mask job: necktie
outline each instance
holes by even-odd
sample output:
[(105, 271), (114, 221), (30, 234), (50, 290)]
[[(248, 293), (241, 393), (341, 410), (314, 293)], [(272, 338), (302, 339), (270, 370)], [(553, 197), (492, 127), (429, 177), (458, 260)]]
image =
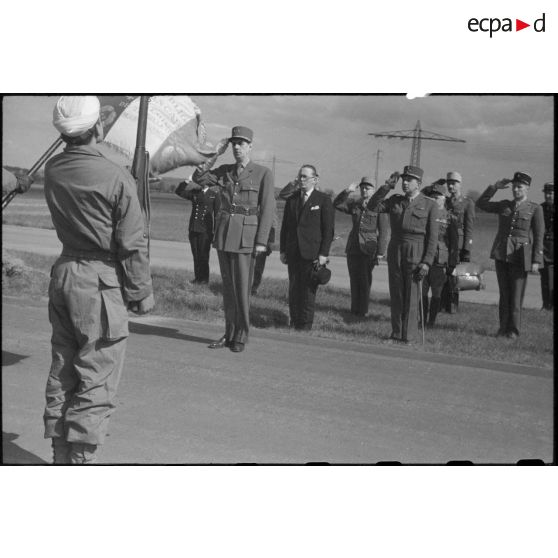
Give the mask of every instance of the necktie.
[(240, 164), (238, 165), (237, 166), (237, 176), (238, 178), (241, 174), (244, 167), (242, 167), (244, 166)]

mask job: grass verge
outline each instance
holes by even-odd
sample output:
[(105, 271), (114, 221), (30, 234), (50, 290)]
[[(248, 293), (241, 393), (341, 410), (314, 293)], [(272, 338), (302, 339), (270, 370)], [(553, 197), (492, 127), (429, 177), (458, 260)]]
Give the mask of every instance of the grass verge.
[[(498, 310), (495, 305), (462, 303), (458, 314), (450, 315), (441, 313), (436, 327), (426, 332), (426, 344), (416, 350), (453, 355), (457, 363), (460, 357), (470, 357), (549, 368), (553, 367), (553, 313), (529, 309), (524, 310), (521, 337), (514, 341), (496, 338)], [(390, 302), (387, 296), (372, 296), (369, 316), (365, 319), (357, 319), (349, 313), (350, 295), (349, 290), (326, 286), (319, 289), (316, 304), (316, 313), (313, 331), (299, 335), (350, 341), (373, 345), (383, 345), (390, 332)], [(155, 267), (152, 272), (156, 297), (155, 314), (211, 323), (223, 324), (221, 277), (212, 275), (209, 286), (194, 285), (189, 282), (194, 277), (191, 272)], [(19, 260), (19, 272), (10, 274), (3, 261), (2, 290), (4, 295), (38, 298), (48, 295), (49, 268), (56, 258), (12, 251), (2, 258), (10, 261)], [(251, 323), (254, 328), (288, 331), (287, 281), (264, 277), (257, 296), (253, 297), (251, 307)]]

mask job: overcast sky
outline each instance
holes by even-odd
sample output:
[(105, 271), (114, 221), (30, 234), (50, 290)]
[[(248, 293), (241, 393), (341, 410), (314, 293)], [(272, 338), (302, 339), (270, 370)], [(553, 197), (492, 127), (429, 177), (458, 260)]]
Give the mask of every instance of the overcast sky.
[[(553, 179), (554, 128), (553, 98), (540, 96), (434, 96), (411, 100), (401, 96), (239, 95), (217, 96), (194, 95), (193, 98), (200, 108), (211, 142), (229, 134), (231, 126), (242, 124), (254, 129), (253, 158), (271, 166), (272, 157), (276, 157), (276, 186), (282, 186), (293, 177), (302, 163), (311, 163), (318, 167), (322, 188), (338, 191), (364, 175), (375, 175), (377, 149), (381, 150), (379, 173), (380, 184), (393, 170), (400, 170), (410, 160), (411, 140), (379, 139), (366, 135), (375, 132), (413, 129), (419, 119), (424, 130), (462, 139), (467, 143), (444, 142), (422, 140), (421, 166), (425, 171), (424, 183), (429, 183), (451, 170), (460, 171), (464, 178), (464, 189), (482, 190), (489, 184), (518, 170), (532, 174), (533, 180), (530, 197), (535, 201), (542, 201), (542, 184)], [(37, 96), (4, 97), (3, 104), (3, 164), (29, 167), (58, 136), (50, 122), (55, 97)], [(229, 150), (223, 157), (223, 163), (233, 160)], [(172, 175), (183, 176), (187, 171), (177, 170)]]

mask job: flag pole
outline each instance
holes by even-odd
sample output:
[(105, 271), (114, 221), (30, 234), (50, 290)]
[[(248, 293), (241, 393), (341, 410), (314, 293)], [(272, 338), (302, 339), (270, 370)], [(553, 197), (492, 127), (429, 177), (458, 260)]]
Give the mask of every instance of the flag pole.
[[(43, 154), (31, 168), (26, 174), (26, 176), (31, 177), (35, 174), (58, 148), (63, 141), (62, 137), (58, 137), (54, 142)], [(18, 193), (15, 189), (2, 197), (2, 210), (6, 209), (5, 208), (19, 192)]]
[(140, 98), (136, 144), (132, 166), (132, 174), (136, 181), (139, 201), (141, 206), (144, 218), (144, 235), (147, 239), (149, 253), (150, 241), (150, 208), (149, 185), (148, 174), (149, 176), (149, 153), (146, 149), (146, 139), (149, 96), (142, 95)]

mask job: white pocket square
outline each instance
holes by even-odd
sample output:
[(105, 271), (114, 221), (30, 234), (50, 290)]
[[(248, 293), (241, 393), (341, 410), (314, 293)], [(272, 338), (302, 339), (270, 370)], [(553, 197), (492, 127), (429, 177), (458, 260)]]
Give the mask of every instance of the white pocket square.
[(320, 208), (320, 206), (318, 205), (314, 206), (313, 205), (310, 209), (311, 211), (315, 210), (319, 210)]

